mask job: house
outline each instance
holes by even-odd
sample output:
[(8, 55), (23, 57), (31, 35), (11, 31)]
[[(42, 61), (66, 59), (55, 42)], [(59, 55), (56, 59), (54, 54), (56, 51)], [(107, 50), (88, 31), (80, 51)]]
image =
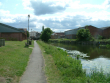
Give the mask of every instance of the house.
[(0, 24), (0, 39), (1, 37), (6, 39), (7, 40), (14, 40), (21, 41), (26, 39), (27, 37), (27, 35), (25, 31), (23, 30), (21, 30), (17, 28), (11, 26), (1, 23)]
[(65, 36), (64, 32), (56, 32), (58, 33), (54, 33), (51, 35), (51, 39), (56, 39), (61, 38), (65, 38)]

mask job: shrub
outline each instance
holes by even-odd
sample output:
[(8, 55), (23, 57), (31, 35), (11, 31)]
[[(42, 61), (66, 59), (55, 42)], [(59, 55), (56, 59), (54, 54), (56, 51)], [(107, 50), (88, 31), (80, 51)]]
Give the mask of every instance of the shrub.
[(78, 29), (77, 36), (77, 40), (80, 41), (89, 41), (91, 39), (91, 35), (89, 29), (80, 29), (79, 31)]
[(40, 37), (42, 41), (46, 42), (51, 38), (52, 30), (50, 28), (46, 28), (46, 30), (45, 28)]

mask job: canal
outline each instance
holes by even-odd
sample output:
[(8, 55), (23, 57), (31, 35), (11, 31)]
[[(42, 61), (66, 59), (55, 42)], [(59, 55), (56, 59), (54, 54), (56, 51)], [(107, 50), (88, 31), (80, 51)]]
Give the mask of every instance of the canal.
[(67, 51), (70, 57), (76, 58), (77, 56), (78, 55), (79, 55), (78, 59), (81, 60), (82, 67), (85, 71), (86, 69), (86, 74), (90, 74), (91, 72), (95, 70), (101, 72), (99, 71), (103, 71), (103, 73), (108, 74), (106, 73), (110, 73), (110, 49), (105, 48), (107, 47), (102, 47), (90, 45), (79, 45), (67, 44), (53, 43), (51, 44), (55, 46), (56, 46), (62, 49)]

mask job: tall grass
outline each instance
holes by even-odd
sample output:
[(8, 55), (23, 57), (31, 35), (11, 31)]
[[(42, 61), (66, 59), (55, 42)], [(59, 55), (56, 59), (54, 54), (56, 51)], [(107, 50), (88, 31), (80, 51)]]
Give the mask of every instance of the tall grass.
[(24, 72), (27, 65), (27, 64), (29, 57), (30, 53), (31, 55), (32, 49), (33, 48), (27, 48), (23, 47), (25, 46), (25, 42), (27, 41), (7, 41), (6, 40), (5, 45), (6, 46), (0, 47), (0, 77), (4, 78), (6, 80), (3, 80), (7, 82), (5, 83), (15, 83), (19, 82), (19, 79), (20, 77), (23, 73)]
[[(79, 60), (74, 59), (68, 56), (67, 57), (67, 52), (62, 50), (62, 49), (57, 48), (53, 46), (52, 46), (40, 41), (38, 41), (38, 44), (42, 46), (44, 49), (46, 54), (51, 55), (54, 61), (55, 66), (56, 64), (57, 70), (62, 77), (62, 79), (63, 83), (77, 83), (82, 81), (83, 79), (81, 78), (86, 76), (85, 75), (82, 69), (81, 61)], [(80, 81), (79, 79), (80, 77)], [(85, 79), (84, 81), (86, 81)]]
[[(79, 60), (77, 60), (73, 58), (68, 56), (66, 51), (61, 50), (63, 49), (56, 48), (56, 47), (45, 43), (41, 41), (38, 41), (38, 44), (44, 49), (43, 53), (44, 51), (47, 55), (45, 56), (50, 56), (51, 54), (53, 62), (52, 61), (51, 60), (50, 65), (51, 63), (52, 62), (53, 65), (55, 65), (57, 70), (55, 73), (58, 73), (58, 77), (61, 76), (61, 77), (60, 81), (62, 80), (62, 82), (61, 83), (106, 83), (110, 83), (110, 77), (109, 75), (107, 76), (102, 73), (104, 72), (99, 72), (93, 71), (91, 74), (91, 76), (86, 76), (86, 74), (83, 70), (82, 68), (81, 61)], [(53, 82), (47, 82), (50, 83), (55, 83), (53, 80)], [(51, 78), (52, 80), (52, 77), (48, 77), (48, 79)], [(50, 69), (54, 71), (54, 68)], [(60, 82), (59, 82), (57, 81), (56, 83), (60, 83)], [(48, 58), (48, 62), (50, 61)], [(49, 73), (49, 70), (45, 70), (48, 71)], [(47, 59), (46, 57), (45, 59)], [(47, 64), (46, 66), (48, 66)], [(54, 77), (53, 78), (54, 80)]]

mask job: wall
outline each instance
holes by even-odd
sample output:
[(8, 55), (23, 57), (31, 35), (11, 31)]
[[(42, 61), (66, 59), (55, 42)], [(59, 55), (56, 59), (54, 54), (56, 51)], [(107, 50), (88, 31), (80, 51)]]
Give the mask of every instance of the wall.
[(102, 36), (105, 38), (110, 38), (110, 27), (109, 27), (105, 29), (104, 29), (102, 33)]
[(93, 26), (88, 26), (85, 28), (89, 29), (90, 32), (93, 37), (96, 38), (99, 36), (97, 35), (102, 35), (102, 30)]
[(7, 40), (14, 40), (23, 41), (21, 40), (26, 39), (26, 36), (22, 34), (24, 33), (1, 33), (1, 37), (5, 38)]

